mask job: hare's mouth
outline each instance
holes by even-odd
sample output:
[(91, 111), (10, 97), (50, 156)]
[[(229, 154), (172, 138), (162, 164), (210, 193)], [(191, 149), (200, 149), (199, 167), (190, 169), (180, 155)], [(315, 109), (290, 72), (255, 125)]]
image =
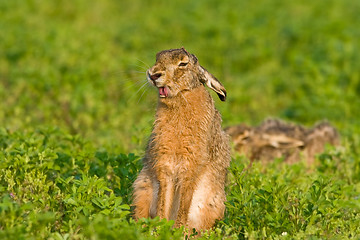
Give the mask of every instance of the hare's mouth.
[(163, 98), (168, 97), (169, 93), (169, 88), (166, 86), (162, 87), (158, 87), (159, 91), (159, 97)]

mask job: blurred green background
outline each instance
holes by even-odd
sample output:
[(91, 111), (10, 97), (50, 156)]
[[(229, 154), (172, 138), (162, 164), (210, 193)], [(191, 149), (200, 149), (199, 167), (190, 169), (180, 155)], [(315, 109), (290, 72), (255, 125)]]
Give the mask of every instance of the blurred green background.
[(215, 1), (163, 1), (117, 0), (88, 1), (0, 0), (0, 126), (13, 131), (28, 131), (45, 128), (58, 128), (66, 133), (78, 134), (93, 143), (96, 147), (115, 152), (133, 152), (141, 155), (154, 118), (157, 100), (157, 92), (145, 83), (145, 70), (154, 63), (156, 53), (161, 50), (183, 46), (190, 52), (198, 56), (200, 63), (218, 78), (228, 90), (228, 101), (224, 103), (216, 100), (216, 106), (222, 112), (224, 126), (242, 123), (257, 124), (270, 115), (309, 126), (322, 119), (327, 119), (338, 128), (344, 139), (349, 139), (351, 143), (358, 143), (360, 130), (360, 79), (359, 75), (360, 63), (359, 50), (360, 28), (360, 1), (348, 0), (255, 1), (243, 0)]

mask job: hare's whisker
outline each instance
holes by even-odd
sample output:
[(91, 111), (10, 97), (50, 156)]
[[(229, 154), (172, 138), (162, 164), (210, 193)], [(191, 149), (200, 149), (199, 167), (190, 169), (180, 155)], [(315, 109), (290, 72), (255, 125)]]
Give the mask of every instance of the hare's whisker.
[(145, 66), (140, 65), (136, 64), (132, 64), (132, 66), (134, 66), (144, 71), (145, 72), (146, 72), (148, 68)]
[(141, 99), (144, 94), (148, 89), (148, 85), (147, 84), (143, 91), (138, 101), (138, 103), (139, 103)]
[(131, 99), (139, 93), (141, 89), (143, 89), (148, 83), (149, 82), (145, 82), (131, 97), (128, 99)]
[(143, 61), (139, 59), (136, 59), (145, 65), (145, 68), (146, 66), (148, 70), (150, 67), (148, 64)]

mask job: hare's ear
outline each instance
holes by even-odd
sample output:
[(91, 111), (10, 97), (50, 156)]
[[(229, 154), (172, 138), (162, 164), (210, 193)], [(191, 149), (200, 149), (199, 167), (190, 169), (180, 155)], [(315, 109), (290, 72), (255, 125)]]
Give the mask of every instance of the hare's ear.
[(209, 88), (216, 92), (222, 102), (226, 100), (226, 90), (222, 84), (210, 73), (204, 68), (201, 66), (199, 66), (200, 70), (201, 74), (202, 72), (201, 82), (206, 84)]

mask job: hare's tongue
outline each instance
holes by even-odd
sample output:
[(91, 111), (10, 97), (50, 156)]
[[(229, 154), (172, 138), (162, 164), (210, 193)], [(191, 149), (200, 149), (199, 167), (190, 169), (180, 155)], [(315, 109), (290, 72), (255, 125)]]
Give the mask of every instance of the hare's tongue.
[(167, 97), (168, 95), (168, 91), (167, 87), (159, 87), (159, 96), (162, 97)]

